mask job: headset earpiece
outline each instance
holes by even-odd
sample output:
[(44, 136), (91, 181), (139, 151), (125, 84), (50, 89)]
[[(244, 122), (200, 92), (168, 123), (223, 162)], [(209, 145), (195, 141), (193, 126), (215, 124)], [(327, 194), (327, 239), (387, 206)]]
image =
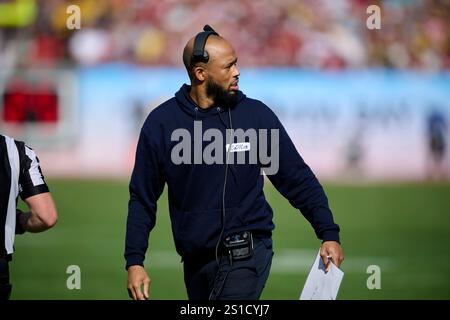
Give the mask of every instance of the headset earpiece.
[(204, 50), (205, 46), (207, 40), (210, 35), (218, 35), (218, 34), (211, 26), (207, 25), (205, 25), (203, 29), (204, 31), (197, 34), (194, 41), (194, 44), (192, 60), (194, 62), (202, 62), (207, 63), (209, 59), (209, 57), (208, 53)]

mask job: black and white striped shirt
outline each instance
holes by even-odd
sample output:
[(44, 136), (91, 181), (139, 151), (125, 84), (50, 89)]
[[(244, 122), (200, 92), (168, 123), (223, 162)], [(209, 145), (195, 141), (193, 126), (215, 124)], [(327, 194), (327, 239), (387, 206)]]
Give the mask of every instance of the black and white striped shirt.
[(39, 164), (39, 160), (33, 150), (21, 142), (0, 134), (0, 256), (13, 253), (13, 249), (16, 224), (16, 207), (19, 194), (23, 200), (38, 194), (50, 192), (46, 184)]

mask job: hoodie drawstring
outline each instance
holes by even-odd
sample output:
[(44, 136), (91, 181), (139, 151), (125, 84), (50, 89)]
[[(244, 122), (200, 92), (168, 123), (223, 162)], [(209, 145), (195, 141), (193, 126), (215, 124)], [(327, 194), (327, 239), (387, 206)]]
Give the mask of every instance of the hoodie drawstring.
[(220, 119), (222, 123), (225, 127), (227, 130), (228, 128), (228, 127), (224, 120), (223, 119), (220, 112), (221, 110), (220, 106), (219, 108), (218, 106), (216, 109), (218, 113)]
[[(186, 185), (190, 185), (193, 178), (194, 177), (195, 165), (191, 165), (193, 166), (190, 166), (190, 170), (188, 176), (187, 175)], [(181, 210), (184, 211), (185, 204), (184, 206), (184, 204), (189, 198), (188, 194), (187, 196), (186, 194), (182, 201), (181, 206)], [(195, 116), (195, 120), (193, 121), (197, 121), (198, 117), (198, 107), (195, 107), (194, 110)], [(192, 139), (192, 146), (190, 147), (193, 147), (194, 142)]]
[[(222, 108), (218, 107), (217, 108), (218, 114), (222, 123), (223, 123), (226, 129), (230, 129), (233, 130), (233, 128), (231, 114), (230, 108), (228, 108), (229, 127), (227, 125), (223, 119), (220, 112)], [(236, 170), (232, 164), (230, 166), (230, 170), (233, 176), (233, 178), (237, 186), (238, 183)], [(229, 150), (231, 150), (231, 146), (234, 142), (234, 134), (230, 142)], [(225, 160), (227, 165), (228, 162), (228, 152)]]

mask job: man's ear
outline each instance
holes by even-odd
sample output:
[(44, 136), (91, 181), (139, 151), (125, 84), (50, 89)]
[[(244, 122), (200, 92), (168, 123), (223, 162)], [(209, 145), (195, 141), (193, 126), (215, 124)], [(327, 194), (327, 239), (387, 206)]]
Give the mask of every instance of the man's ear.
[(206, 80), (206, 69), (202, 66), (196, 66), (193, 71), (194, 76), (198, 81), (202, 82)]

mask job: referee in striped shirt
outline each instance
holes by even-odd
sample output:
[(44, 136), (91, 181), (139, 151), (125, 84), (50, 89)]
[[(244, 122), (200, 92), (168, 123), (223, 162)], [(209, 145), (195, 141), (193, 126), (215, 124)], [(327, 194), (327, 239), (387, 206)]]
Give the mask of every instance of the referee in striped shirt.
[[(54, 226), (57, 220), (57, 212), (52, 198), (41, 171), (38, 158), (32, 149), (26, 146), (24, 142), (16, 141), (9, 137), (0, 134), (0, 300), (5, 300), (9, 299), (12, 287), (9, 280), (9, 267), (8, 265), (11, 260), (14, 249), (14, 242), (15, 234), (21, 234), (25, 232), (42, 232)], [(29, 212), (22, 212), (16, 208), (18, 197), (19, 195), (29, 208)]]

